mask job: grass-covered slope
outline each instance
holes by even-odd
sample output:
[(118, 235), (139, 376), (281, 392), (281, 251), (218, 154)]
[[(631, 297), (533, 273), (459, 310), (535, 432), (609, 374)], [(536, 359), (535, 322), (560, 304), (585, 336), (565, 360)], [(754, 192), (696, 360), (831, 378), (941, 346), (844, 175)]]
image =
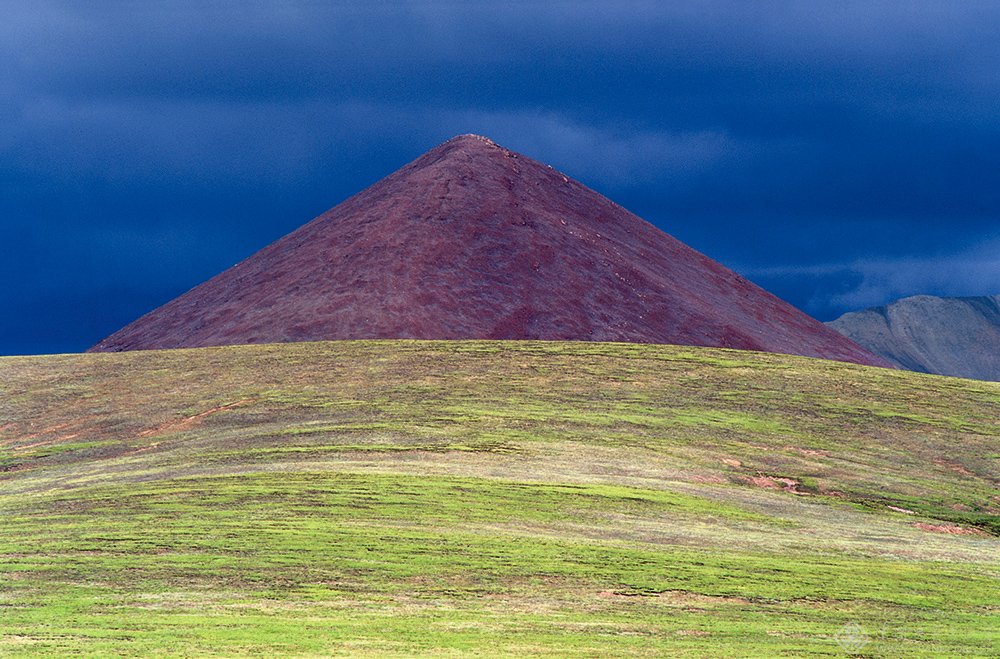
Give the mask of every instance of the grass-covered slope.
[(615, 344), (386, 341), (300, 344), (0, 359), (0, 654), (392, 654), (396, 653), (764, 655), (923, 654), (990, 656), (1000, 651), (1000, 385), (783, 356), (718, 350)]

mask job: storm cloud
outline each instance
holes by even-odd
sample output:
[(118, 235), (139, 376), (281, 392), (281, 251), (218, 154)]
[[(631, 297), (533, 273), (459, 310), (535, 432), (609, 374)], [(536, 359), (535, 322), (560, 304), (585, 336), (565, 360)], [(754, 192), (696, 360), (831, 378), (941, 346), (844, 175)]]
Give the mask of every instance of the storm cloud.
[(0, 278), (0, 354), (78, 350), (235, 262), (453, 135), (474, 131), (561, 169), (821, 319), (906, 294), (988, 294), (1000, 292), (1000, 142), (1000, 42), (995, 35), (1000, 9), (996, 3), (893, 2), (347, 3), (41, 2), (0, 4)]

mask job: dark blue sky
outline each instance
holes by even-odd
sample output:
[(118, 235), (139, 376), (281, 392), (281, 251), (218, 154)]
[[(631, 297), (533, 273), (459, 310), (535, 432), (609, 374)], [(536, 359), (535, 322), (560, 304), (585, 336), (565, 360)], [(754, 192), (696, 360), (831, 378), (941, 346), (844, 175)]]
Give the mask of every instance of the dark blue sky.
[(970, 295), (1000, 293), (1000, 2), (820, 2), (410, 2), (404, 3), (0, 2), (0, 354), (77, 351), (246, 256), (456, 133), (478, 132), (563, 170), (643, 217), (821, 319), (914, 293)]

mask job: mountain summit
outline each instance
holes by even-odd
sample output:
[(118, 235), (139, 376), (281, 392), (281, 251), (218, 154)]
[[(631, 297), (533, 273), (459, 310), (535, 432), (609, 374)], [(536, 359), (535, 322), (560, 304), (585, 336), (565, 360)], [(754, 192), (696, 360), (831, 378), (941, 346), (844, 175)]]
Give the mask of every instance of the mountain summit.
[(847, 313), (827, 324), (900, 368), (928, 373), (994, 381), (1000, 381), (1000, 295), (976, 297), (943, 297), (919, 295), (897, 300), (885, 306)]
[(91, 352), (277, 342), (372, 338), (580, 340), (705, 345), (794, 354), (886, 366), (879, 357), (558, 171), (479, 136), (465, 135), (453, 138), (240, 263), (141, 318), (97, 344)]

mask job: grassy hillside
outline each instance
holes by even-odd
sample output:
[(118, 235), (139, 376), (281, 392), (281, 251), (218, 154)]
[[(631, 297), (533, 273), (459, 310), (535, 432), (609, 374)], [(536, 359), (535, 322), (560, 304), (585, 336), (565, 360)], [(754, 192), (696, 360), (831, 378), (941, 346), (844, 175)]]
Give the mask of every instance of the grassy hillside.
[(719, 350), (617, 344), (387, 341), (323, 343), (0, 359), (0, 654), (391, 654), (480, 652), (484, 654), (861, 655), (995, 655), (1000, 648), (1000, 385), (791, 357)]

